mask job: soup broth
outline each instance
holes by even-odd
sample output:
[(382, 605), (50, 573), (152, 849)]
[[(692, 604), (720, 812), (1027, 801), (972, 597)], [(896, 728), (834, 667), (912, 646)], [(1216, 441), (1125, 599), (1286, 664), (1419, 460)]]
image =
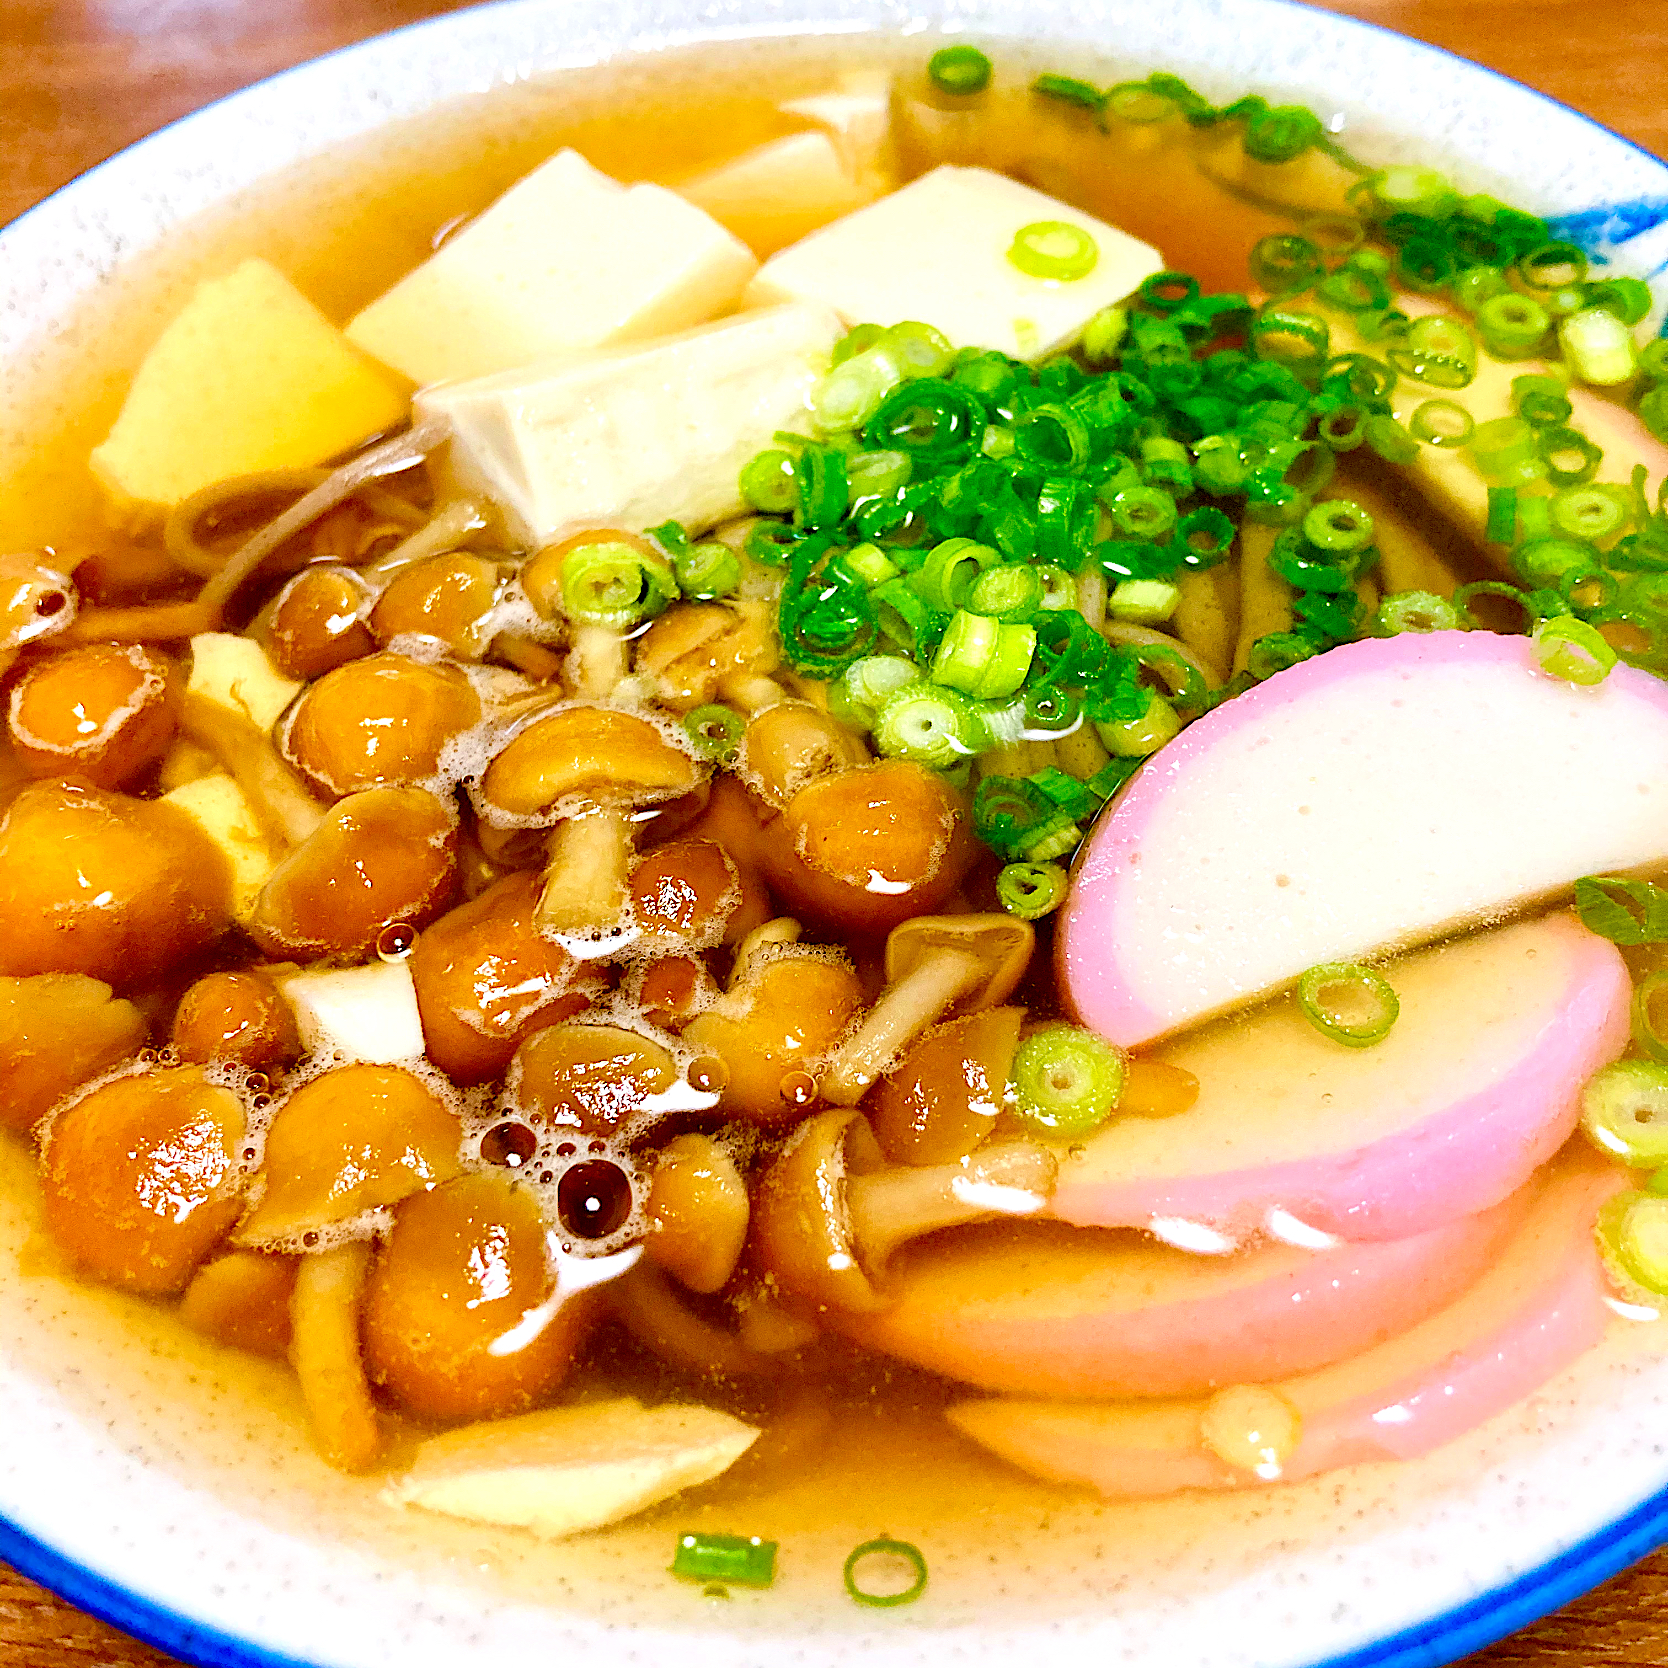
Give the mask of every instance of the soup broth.
[[(1068, 608), (1131, 666), (1127, 710), (1061, 725), (1043, 693), (1005, 741), (931, 752), (884, 741), (887, 688), (853, 681), (852, 662), (910, 662), (909, 627), (861, 656), (779, 650), (780, 587), (832, 585), (766, 551), (751, 528), (818, 521), (806, 498), (771, 498), (822, 447), (808, 415), (743, 515), (683, 526), (570, 526), (545, 539), (432, 441), (291, 529), (215, 619), (192, 614), (204, 585), (326, 477), (337, 455), (206, 500), (197, 523), (125, 502), (90, 470), (163, 330), (204, 283), (268, 261), (336, 326), (347, 324), (564, 148), (614, 180), (690, 192), (728, 161), (825, 127), (808, 102), (885, 76), (884, 191), (950, 166), (995, 172), (1151, 246), (1207, 295), (1267, 290), (1279, 238), (1345, 271), (1349, 169), (1313, 146), (1282, 162), (1245, 154), (1240, 118), (1191, 126), (1179, 109), (1038, 95), (1017, 53), (975, 94), (935, 86), (912, 51), (822, 57), (772, 46), (506, 87), (276, 181), (134, 266), (5, 392), (0, 533), (33, 614), (6, 672), (12, 738), (0, 763), (7, 1059), (6, 1302), (85, 1406), (186, 1479), (309, 1535), (319, 1521), (425, 1575), (589, 1613), (686, 1619), (704, 1591), (713, 1624), (810, 1633), (838, 1624), (844, 1554), (877, 1534), (919, 1545), (932, 1569), (923, 1615), (976, 1621), (994, 1584), (1013, 1613), (1087, 1614), (1137, 1566), (1176, 1602), (1253, 1577), (1266, 1550), (1345, 1497), (1336, 1482), (1267, 1489), (1335, 1403), (1290, 1388), (1456, 1312), (1556, 1187), (1588, 1213), (1559, 1268), (1591, 1265), (1588, 1309), (1604, 1304), (1588, 1226), (1603, 1198), (1646, 1199), (1574, 1137), (1581, 1082), (1627, 1049), (1627, 977), (1656, 967), (1650, 934), (1559, 911), (1578, 875), (1383, 936), (1369, 970), (1346, 944), (1337, 1009), (1257, 983), (1130, 1038), (1096, 1021), (1029, 889), (1063, 886), (1074, 843), (1125, 814), (1178, 706), (1196, 723), (1366, 635), (1384, 594), (1431, 606), (1499, 572), (1465, 490), (1431, 493), (1395, 445), (1323, 449), (1303, 428), (1268, 490), (1365, 520), (1378, 561), (1329, 592), (1268, 587), (1275, 532), (1310, 520), (1232, 516), (1235, 582), (1179, 583), (1129, 567), (1142, 514), (1208, 509), (1199, 441), (1130, 430), (1143, 475), (1089, 509), (1113, 554), (1065, 574)], [(1356, 1040), (1387, 1050), (1441, 1000), (1444, 962), (1528, 916), (1526, 957), (1571, 955), (1570, 984), (1604, 1008), (1557, 1059), (1569, 1082), (1534, 1131), (1522, 1176), (1357, 1237), (1307, 1195), (1256, 1217), (1067, 1203), (1114, 1127), (1185, 1130), (1256, 1026), (1258, 1082), (1306, 1081)], [(555, 1550), (505, 1528), (501, 1506), (393, 1511), (437, 1432), (556, 1407), (620, 1400), (712, 1410), (758, 1433), (734, 1464), (646, 1504)], [(945, 1413), (996, 1393), (1073, 1410), (1118, 1405), (1140, 1426), (1011, 1440)], [(675, 1537), (742, 1534), (780, 1543), (776, 1588), (663, 1577)], [(873, 551), (872, 589), (928, 571), (945, 531), (912, 512), (819, 550)], [(1066, 843), (994, 839), (974, 793), (993, 780), (1060, 792)], [(1237, 1303), (1254, 1317), (1343, 1283), (1334, 1336), (1253, 1350), (1228, 1322)], [(49, 877), (78, 838), (132, 887), (57, 930)], [(1372, 1484), (1385, 1521), (1481, 1474), (1477, 1453), (1452, 1451)], [(1293, 594), (1360, 597), (1358, 628), (1294, 648)], [(1614, 1289), (1649, 1318), (1654, 1267), (1607, 1205)], [(1582, 627), (1654, 673), (1652, 620), (1587, 610)], [(1583, 1372), (1624, 1375), (1657, 1331), (1594, 1326)], [(1121, 360), (1145, 377), (1161, 350), (1085, 353), (1081, 327), (1052, 359), (1082, 384)], [(398, 449), (414, 382), (348, 350), (399, 403), (354, 439)], [(988, 656), (969, 672), (914, 644), (921, 674), (991, 709)], [(1190, 361), (1247, 341), (1246, 302), (1184, 345)], [(1106, 1443), (1183, 1457), (1152, 1482), (1138, 1463), (1069, 1460)], [(1588, 1096), (1588, 1128), (1636, 1171), (1652, 1167), (1637, 1145)], [(1464, 623), (1516, 630), (1520, 600), (1483, 591)], [(929, 330), (930, 380), (978, 357)], [(1144, 582), (1177, 594), (1112, 610), (1108, 594)], [(1526, 1438), (1508, 1419), (1486, 1450), (1506, 1463)], [(1648, 995), (1630, 1055), (1654, 1071)], [(504, 1464), (540, 1451), (525, 1428), (503, 1436)], [(1042, 579), (1003, 630), (1046, 614)], [(1636, 378), (1595, 397), (1622, 422)], [(1300, 451), (1338, 471), (1304, 491)], [(856, 476), (873, 439), (830, 448)], [(1268, 1113), (1276, 1160), (1303, 1146)], [(1072, 1549), (1062, 1570), (1037, 1554), (1054, 1534)], [(1622, 524), (1585, 543), (1602, 569)], [(1009, 548), (979, 573), (1036, 567)], [(776, 255), (771, 204), (752, 255)], [(1378, 975), (1406, 1000), (1383, 1022)], [(912, 946), (914, 918), (956, 923)], [(1246, 1297), (1220, 1269), (1262, 1269)], [(1337, 1465), (1387, 1457), (1339, 1442)], [(1656, 1080), (1612, 1091), (1644, 1107)]]

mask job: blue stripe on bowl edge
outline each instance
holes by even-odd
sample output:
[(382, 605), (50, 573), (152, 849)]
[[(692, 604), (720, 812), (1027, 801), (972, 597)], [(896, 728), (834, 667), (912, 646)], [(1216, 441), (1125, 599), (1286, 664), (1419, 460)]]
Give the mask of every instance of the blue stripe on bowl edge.
[[(1356, 1649), (1310, 1663), (1307, 1668), (1443, 1668), (1531, 1624), (1580, 1597), (1668, 1543), (1668, 1490), (1667, 1486), (1619, 1518), (1530, 1571), (1445, 1612)], [(0, 1515), (0, 1559), (79, 1609), (160, 1650), (202, 1668), (319, 1668), (315, 1663), (261, 1647), (137, 1594), (70, 1558)], [(1668, 163), (1639, 143), (1562, 100), (1449, 49), (1411, 37), (1377, 23), (1311, 6), (1303, 0), (1268, 0), (1282, 10), (1326, 17), (1335, 27), (1390, 36), (1463, 63), (1480, 74), (1527, 92), (1608, 136), (1668, 171)], [(381, 40), (442, 25), (459, 15), (455, 12), (421, 20), (336, 49), (251, 84), (260, 87)], [(12, 226), (104, 166), (102, 160), (78, 174), (10, 222)], [(170, 123), (159, 132), (240, 97), (251, 88), (240, 88)], [(478, 12), (510, 7), (516, 0), (490, 0), (462, 10)]]

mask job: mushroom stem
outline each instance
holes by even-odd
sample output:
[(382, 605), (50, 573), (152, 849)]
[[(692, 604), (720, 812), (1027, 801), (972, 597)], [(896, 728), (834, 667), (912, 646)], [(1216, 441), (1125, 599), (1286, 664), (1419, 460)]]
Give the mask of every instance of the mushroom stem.
[(361, 1471), (373, 1464), (381, 1448), (382, 1435), (379, 1417), (368, 1388), (361, 1355), (360, 1311), (371, 1258), (371, 1246), (355, 1241), (302, 1259), (291, 1302), (292, 1334), (291, 1356), (318, 1446), (328, 1463), (341, 1470)]
[(614, 627), (580, 623), (573, 628), (570, 653), (566, 665), (566, 680), (576, 696), (589, 699), (603, 699), (611, 695), (628, 673), (628, 651), (625, 637)]
[(745, 936), (736, 950), (726, 990), (738, 990), (745, 980), (751, 961), (758, 951), (769, 946), (794, 944), (799, 941), (803, 930), (800, 923), (792, 917), (784, 916), (766, 921)]
[(324, 820), (326, 809), (312, 794), (279, 753), (269, 736), (257, 729), (254, 724), (199, 695), (187, 693), (182, 706), (181, 728), (186, 737), (211, 753), (235, 779), (262, 820), (267, 833), (289, 847), (302, 845)]
[(544, 886), (535, 915), (538, 925), (546, 931), (588, 933), (617, 926), (627, 908), (629, 871), (633, 850), (631, 821), (624, 807), (603, 807), (559, 823), (549, 835)]
[(789, 698), (787, 689), (774, 679), (759, 673), (739, 672), (723, 678), (718, 686), (721, 697), (751, 714), (777, 704)]
[(908, 973), (887, 988), (853, 1035), (839, 1047), (820, 1083), (822, 1099), (834, 1106), (854, 1106), (904, 1049), (979, 980), (984, 963), (971, 951), (946, 946), (926, 954)]
[(845, 1184), (846, 1207), (854, 1241), (866, 1269), (877, 1278), (898, 1245), (932, 1231), (995, 1218), (1033, 1215), (1045, 1207), (1055, 1185), (1057, 1159), (1047, 1148), (1024, 1140), (991, 1145), (950, 1164), (934, 1166), (897, 1166), (862, 1175), (848, 1175)]
[(639, 1342), (667, 1362), (706, 1377), (742, 1378), (778, 1365), (763, 1358), (736, 1337), (713, 1324), (690, 1309), (667, 1276), (648, 1262), (640, 1262), (626, 1275), (612, 1283), (609, 1292), (613, 1312), (625, 1329)]

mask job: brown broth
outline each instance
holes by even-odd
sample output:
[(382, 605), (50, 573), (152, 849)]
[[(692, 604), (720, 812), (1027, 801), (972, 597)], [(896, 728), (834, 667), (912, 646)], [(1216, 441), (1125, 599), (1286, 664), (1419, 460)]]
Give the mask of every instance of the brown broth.
[[(1193, 1591), (1186, 1564), (1206, 1550), (1251, 1568), (1312, 1509), (1300, 1501), (1192, 1500), (1112, 1510), (1014, 1472), (959, 1437), (936, 1415), (957, 1389), (934, 1377), (835, 1345), (805, 1385), (734, 1391), (727, 1406), (766, 1422), (765, 1452), (703, 1492), (596, 1537), (586, 1550), (554, 1552), (497, 1532), (398, 1517), (376, 1503), (373, 1485), (327, 1473), (311, 1454), (299, 1399), (287, 1370), (194, 1337), (163, 1306), (77, 1284), (35, 1225), (33, 1165), (15, 1140), (0, 1155), (0, 1240), (16, 1303), (66, 1331), (41, 1357), (68, 1370), (69, 1394), (125, 1432), (138, 1450), (207, 1489), (261, 1493), (278, 1519), (310, 1533), (320, 1501), (336, 1529), (415, 1565), (586, 1609), (625, 1562), (670, 1617), (699, 1614), (698, 1597), (659, 1577), (676, 1529), (755, 1532), (785, 1543), (784, 1591), (706, 1609), (714, 1626), (730, 1625), (742, 1609), (785, 1629), (844, 1548), (882, 1529), (934, 1546), (953, 1537), (964, 1549), (926, 1612), (935, 1620), (971, 1620), (983, 1611), (990, 1566), (1024, 1540), (1047, 1539), (1051, 1520), (1094, 1523), (1108, 1564), (1165, 1548), (1176, 1592)], [(624, 77), (625, 98), (607, 73), (523, 83), (457, 104), (298, 169), (186, 228), (93, 301), (33, 371), (0, 395), (0, 547), (52, 546), (70, 559), (117, 546), (85, 462), (118, 410), (128, 376), (192, 282), (256, 252), (273, 260), (338, 321), (425, 257), (446, 227), (479, 209), (562, 144), (623, 180), (674, 181), (697, 166), (787, 130), (777, 101), (825, 82), (829, 65), (803, 53), (783, 55), (761, 94), (758, 56), (672, 58)], [(1257, 237), (1292, 223), (1260, 198), (1264, 181), (1230, 192), (1201, 172), (1211, 148), (1178, 122), (1097, 133), (1087, 121), (1003, 98), (933, 152), (909, 156), (912, 172), (940, 158), (998, 163), (1147, 239), (1217, 289), (1244, 285), (1243, 253)], [(710, 1390), (612, 1335), (595, 1348), (578, 1386), (712, 1397)], [(1018, 1613), (1049, 1613), (1055, 1597), (1041, 1588), (1007, 1595)], [(416, 1431), (403, 1426), (387, 1462), (397, 1469)], [(1110, 1576), (1076, 1571), (1073, 1583), (1104, 1591)], [(1051, 996), (1039, 980), (1027, 993), (1042, 1010)], [(594, 1592), (571, 1570), (602, 1571)], [(200, 1432), (197, 1444), (180, 1444), (180, 1427)], [(275, 1481), (290, 1466), (301, 1483)]]

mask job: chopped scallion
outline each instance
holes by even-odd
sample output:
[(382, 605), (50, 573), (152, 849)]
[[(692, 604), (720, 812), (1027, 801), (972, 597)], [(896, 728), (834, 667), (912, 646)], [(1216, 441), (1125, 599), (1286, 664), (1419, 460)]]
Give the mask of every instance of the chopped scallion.
[[(859, 1604), (870, 1607), (893, 1607), (914, 1602), (925, 1591), (928, 1581), (928, 1568), (923, 1554), (911, 1543), (883, 1536), (861, 1544), (852, 1551), (844, 1565), (843, 1578), (848, 1595)], [(907, 1585), (888, 1589), (871, 1586), (862, 1579), (862, 1566), (871, 1562), (882, 1564), (901, 1560), (908, 1568), (912, 1577)], [(870, 1570), (871, 1579), (878, 1572)]]
[(707, 1533), (686, 1532), (679, 1536), (670, 1570), (674, 1575), (696, 1580), (767, 1588), (773, 1583), (778, 1543), (759, 1538)]
[(1320, 1032), (1347, 1047), (1362, 1048), (1376, 1044), (1389, 1034), (1399, 1014), (1399, 1001), (1391, 985), (1379, 975), (1357, 964), (1327, 963), (1306, 970), (1298, 984), (1298, 1005), (1305, 1018)]
[(1668, 941), (1668, 891), (1646, 881), (1617, 876), (1590, 876), (1577, 879), (1574, 890), (1576, 909), (1585, 927), (1619, 945), (1630, 946)]
[(1082, 1138), (1100, 1126), (1113, 1113), (1123, 1089), (1125, 1061), (1122, 1051), (1103, 1038), (1078, 1026), (1057, 1022), (1039, 1028), (1021, 1041), (1011, 1068), (1019, 1118), (1040, 1135), (1064, 1139)]
[(1039, 919), (1054, 911), (1064, 901), (1068, 888), (1067, 872), (1057, 863), (1010, 863), (999, 871), (996, 881), (998, 899), (1005, 911), (1027, 920)]
[(708, 704), (693, 709), (683, 718), (683, 727), (698, 749), (709, 758), (727, 761), (735, 757), (745, 730), (745, 721), (733, 709), (717, 704)]
[(919, 684), (904, 687), (879, 709), (872, 733), (877, 750), (886, 757), (904, 758), (938, 769), (948, 768), (982, 750), (977, 716), (958, 692), (938, 685)]
[(1077, 281), (1093, 271), (1098, 261), (1099, 252), (1093, 238), (1079, 226), (1064, 221), (1038, 221), (1019, 228), (1008, 251), (1008, 260), (1023, 273), (1036, 278), (1062, 282)]
[(1616, 664), (1617, 653), (1594, 626), (1568, 615), (1560, 615), (1542, 620), (1534, 631), (1533, 640), (1538, 662), (1542, 670), (1565, 681), (1585, 686), (1595, 685), (1603, 681)]
[(1635, 1043), (1655, 1062), (1668, 1065), (1668, 1038), (1656, 1016), (1657, 999), (1668, 991), (1668, 970), (1659, 969), (1647, 975), (1634, 990), (1630, 1012), (1631, 1030)]
[(1558, 324), (1559, 341), (1577, 376), (1587, 383), (1599, 386), (1611, 386), (1628, 381), (1634, 375), (1637, 365), (1637, 353), (1630, 329), (1614, 313), (1603, 307), (1588, 307), (1563, 319)]
[(1422, 591), (1409, 591), (1384, 595), (1374, 617), (1373, 629), (1376, 635), (1389, 636), (1407, 632), (1426, 633), (1434, 631), (1455, 629), (1459, 625), (1458, 615), (1450, 602), (1434, 593)]
[(982, 50), (967, 44), (958, 44), (939, 49), (929, 58), (927, 70), (930, 81), (939, 91), (953, 95), (971, 95), (982, 91), (989, 85), (992, 74), (991, 60)]
[(1599, 1070), (1582, 1091), (1582, 1127), (1594, 1144), (1632, 1167), (1655, 1169), (1668, 1163), (1668, 1066), (1656, 1061), (1619, 1060)]

